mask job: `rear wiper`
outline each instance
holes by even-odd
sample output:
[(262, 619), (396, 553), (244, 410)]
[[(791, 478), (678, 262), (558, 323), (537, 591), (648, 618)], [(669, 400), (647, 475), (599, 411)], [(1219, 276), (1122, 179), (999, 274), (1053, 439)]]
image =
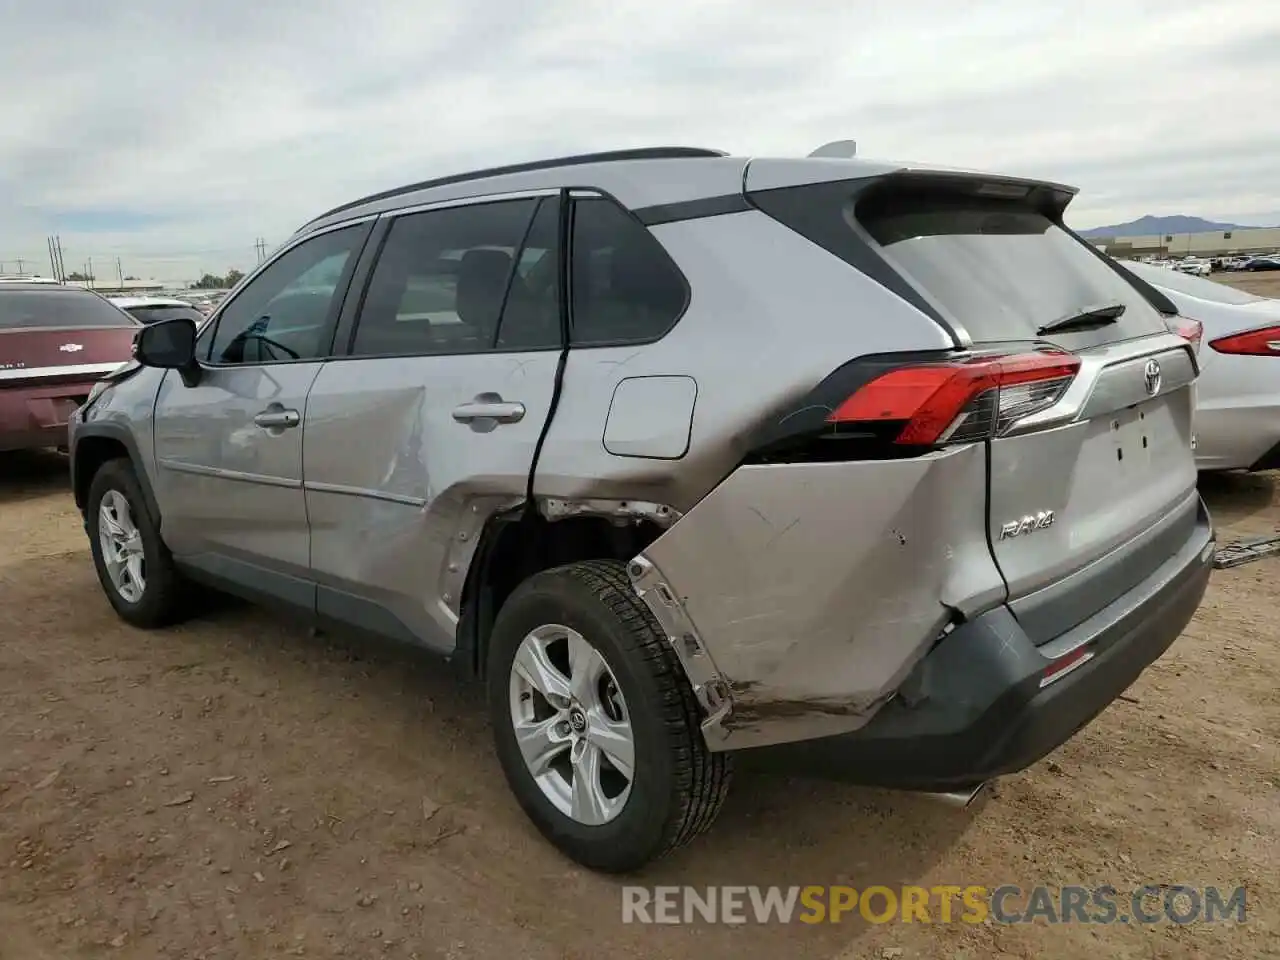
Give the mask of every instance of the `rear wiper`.
[(1087, 307), (1044, 324), (1037, 329), (1037, 335), (1108, 325), (1115, 322), (1125, 313), (1126, 305), (1120, 302), (1112, 302), (1091, 307)]

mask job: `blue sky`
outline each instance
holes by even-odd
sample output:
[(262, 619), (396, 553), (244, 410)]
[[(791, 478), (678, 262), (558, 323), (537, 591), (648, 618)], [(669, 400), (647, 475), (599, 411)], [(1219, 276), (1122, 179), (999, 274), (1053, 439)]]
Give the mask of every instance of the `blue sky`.
[(349, 2), (144, 0), (112, 5), (82, 0), (13, 4), (0, 37), (0, 90), (6, 91), (0, 140), (0, 260), (11, 271), (18, 256), (47, 268), (46, 234), (60, 233), (68, 267), (121, 258), (126, 272), (175, 282), (254, 263), (257, 236), (274, 246), (314, 213), (367, 192), (458, 170), (596, 149), (669, 143), (710, 146), (748, 155), (797, 155), (833, 139), (856, 138), (864, 155), (992, 169), (1071, 182), (1083, 188), (1069, 219), (1081, 228), (1151, 214), (1187, 214), (1240, 222), (1280, 222), (1280, 6), (1255, 0), (1022, 2), (763, 0), (557, 0), (553, 3), (372, 0)]

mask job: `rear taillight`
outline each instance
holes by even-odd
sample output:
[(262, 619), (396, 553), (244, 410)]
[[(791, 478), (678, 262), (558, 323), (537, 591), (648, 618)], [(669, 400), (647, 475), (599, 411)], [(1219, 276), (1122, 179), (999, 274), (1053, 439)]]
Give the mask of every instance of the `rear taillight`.
[(1217, 352), (1225, 354), (1264, 356), (1280, 356), (1280, 327), (1275, 325), (1236, 334), (1210, 341), (1209, 346)]
[(1174, 317), (1169, 321), (1169, 325), (1172, 330), (1191, 344), (1195, 353), (1199, 354), (1201, 347), (1203, 335), (1203, 324), (1197, 320), (1180, 315)]
[(1010, 355), (993, 355), (900, 367), (873, 378), (837, 406), (827, 417), (827, 422), (840, 428), (902, 423), (892, 439), (896, 445), (923, 446), (974, 441), (1000, 435), (1016, 421), (1053, 405), (1063, 395), (1081, 365), (1079, 358), (1068, 352), (1044, 350)]

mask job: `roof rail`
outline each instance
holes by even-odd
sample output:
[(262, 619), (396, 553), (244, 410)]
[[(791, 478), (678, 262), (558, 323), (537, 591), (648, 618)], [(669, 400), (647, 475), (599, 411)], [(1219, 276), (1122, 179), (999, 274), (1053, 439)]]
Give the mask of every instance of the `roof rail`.
[(598, 152), (515, 164), (456, 174), (415, 183), (369, 195), (333, 208), (307, 222), (304, 227), (333, 215), (362, 205), (429, 188), (505, 175), (584, 164), (635, 160), (722, 157), (729, 155), (724, 151), (692, 147), (647, 147)]

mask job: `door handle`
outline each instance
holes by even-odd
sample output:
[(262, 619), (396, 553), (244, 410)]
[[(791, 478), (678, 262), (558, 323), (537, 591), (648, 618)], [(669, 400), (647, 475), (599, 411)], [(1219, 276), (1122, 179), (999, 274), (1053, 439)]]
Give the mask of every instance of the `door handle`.
[(478, 420), (492, 420), (498, 423), (516, 423), (523, 419), (527, 410), (523, 403), (498, 400), (496, 401), (475, 401), (462, 404), (455, 408), (452, 413), (453, 419), (460, 423), (471, 423)]
[(282, 429), (295, 427), (300, 424), (301, 418), (298, 410), (288, 409), (270, 409), (259, 413), (254, 418), (254, 423), (260, 427), (267, 429)]

